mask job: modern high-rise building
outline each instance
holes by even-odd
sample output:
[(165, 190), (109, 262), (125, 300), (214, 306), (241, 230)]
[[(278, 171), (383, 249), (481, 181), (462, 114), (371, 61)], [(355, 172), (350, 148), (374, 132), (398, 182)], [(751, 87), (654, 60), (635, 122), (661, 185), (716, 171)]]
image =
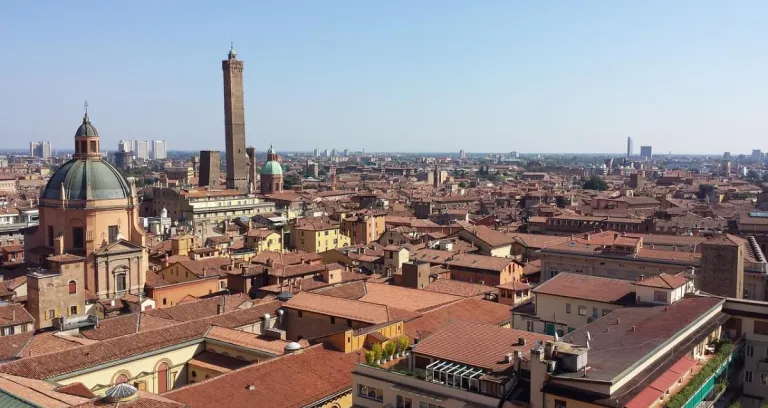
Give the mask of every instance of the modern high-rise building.
[(319, 155), (319, 149), (315, 148), (314, 151), (314, 157), (318, 157)]
[(120, 140), (118, 144), (118, 151), (121, 152), (132, 152), (133, 150), (133, 141), (131, 140)]
[(225, 129), (226, 163), (227, 175), (226, 180), (227, 188), (246, 191), (248, 187), (248, 177), (247, 170), (248, 158), (246, 153), (245, 134), (243, 75), (243, 61), (237, 60), (235, 51), (233, 47), (229, 51), (227, 59), (222, 61), (224, 86)]
[(652, 157), (652, 146), (641, 146), (640, 151), (640, 156), (646, 159), (651, 159)]
[(51, 142), (40, 141), (38, 142), (30, 142), (30, 156), (39, 158), (48, 159), (51, 157)]
[(466, 159), (466, 155), (464, 150), (462, 150), (464, 149), (460, 150), (459, 155), (459, 159), (463, 160)]
[(628, 137), (627, 140), (627, 157), (631, 157), (633, 153), (633, 142), (631, 137)]
[(136, 153), (134, 155), (136, 159), (145, 160), (149, 160), (149, 145), (148, 141), (134, 140), (134, 147), (133, 151)]
[(337, 151), (335, 148), (331, 150), (331, 157), (336, 157), (337, 155)]
[(731, 153), (729, 152), (724, 152), (723, 157), (723, 159), (730, 159), (731, 157)]
[(762, 159), (762, 151), (758, 149), (753, 149), (752, 152), (751, 156), (752, 160), (757, 161), (761, 161)]
[(166, 159), (167, 157), (166, 142), (159, 140), (152, 140), (152, 158), (155, 160)]
[(217, 188), (220, 173), (221, 159), (220, 151), (206, 151), (200, 151), (199, 177), (198, 186), (202, 187)]
[(346, 157), (350, 156), (349, 155), (349, 150), (345, 148), (343, 152), (343, 156)]
[(325, 157), (330, 157), (331, 153), (330, 153), (329, 149), (325, 149), (325, 152), (324, 153)]

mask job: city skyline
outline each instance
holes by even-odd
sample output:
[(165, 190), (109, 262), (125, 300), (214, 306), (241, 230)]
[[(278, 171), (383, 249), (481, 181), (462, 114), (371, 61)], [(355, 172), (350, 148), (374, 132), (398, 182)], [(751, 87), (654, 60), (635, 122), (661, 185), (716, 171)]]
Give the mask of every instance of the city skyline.
[[(200, 6), (180, 7), (139, 2), (129, 6), (99, 4), (77, 11), (77, 17), (99, 22), (100, 35), (88, 39), (87, 51), (100, 54), (86, 66), (76, 63), (83, 51), (82, 36), (62, 26), (75, 11), (51, 2), (41, 11), (22, 4), (15, 5), (1, 18), (0, 33), (20, 32), (22, 25), (35, 34), (1, 45), (0, 50), (27, 63), (3, 66), (0, 75), (18, 79), (5, 84), (3, 90), (18, 97), (2, 102), (1, 109), (16, 120), (0, 123), (0, 134), (19, 141), (19, 149), (33, 140), (49, 140), (62, 147), (70, 136), (60, 133), (78, 119), (82, 99), (92, 100), (91, 114), (105, 131), (105, 147), (140, 136), (148, 128), (163, 135), (171, 146), (224, 150), (219, 64), (232, 38), (242, 59), (253, 61), (245, 80), (247, 133), (258, 151), (265, 151), (270, 143), (279, 151), (310, 150), (317, 145), (346, 146), (355, 151), (510, 151), (554, 153), (620, 152), (628, 136), (638, 145), (651, 145), (661, 153), (750, 152), (768, 129), (759, 111), (768, 83), (761, 74), (768, 66), (768, 60), (751, 48), (766, 39), (764, 25), (756, 16), (766, 15), (766, 5), (754, 4), (737, 9), (715, 4), (650, 2), (642, 5), (592, 3), (582, 7), (561, 2), (555, 10), (541, 6), (488, 2), (482, 10), (455, 3), (439, 8), (433, 2), (351, 6), (337, 1), (322, 6), (305, 3), (299, 12), (286, 5), (240, 4), (235, 12)], [(132, 29), (140, 17), (147, 30)], [(170, 61), (165, 71), (154, 68), (163, 61)], [(167, 24), (170, 15), (185, 23)], [(207, 25), (195, 23), (220, 14)], [(695, 136), (701, 143), (688, 143)]]

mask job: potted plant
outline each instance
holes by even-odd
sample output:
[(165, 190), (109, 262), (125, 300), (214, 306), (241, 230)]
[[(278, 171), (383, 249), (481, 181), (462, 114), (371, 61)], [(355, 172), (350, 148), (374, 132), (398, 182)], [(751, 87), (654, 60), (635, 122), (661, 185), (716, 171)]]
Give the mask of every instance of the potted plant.
[(374, 360), (375, 360), (377, 364), (382, 364), (382, 360), (383, 352), (381, 345), (377, 343), (372, 346), (372, 350), (371, 350), (374, 354)]
[(375, 353), (371, 350), (372, 351), (367, 351), (365, 354), (365, 358), (366, 364), (371, 365), (373, 365), (375, 361)]
[(386, 344), (384, 348), (388, 358), (390, 361), (394, 358), (396, 351), (397, 348), (394, 342), (395, 341), (391, 341)]
[(407, 351), (410, 344), (408, 338), (404, 336), (399, 336), (396, 341), (397, 343), (397, 347), (401, 357), (407, 355)]

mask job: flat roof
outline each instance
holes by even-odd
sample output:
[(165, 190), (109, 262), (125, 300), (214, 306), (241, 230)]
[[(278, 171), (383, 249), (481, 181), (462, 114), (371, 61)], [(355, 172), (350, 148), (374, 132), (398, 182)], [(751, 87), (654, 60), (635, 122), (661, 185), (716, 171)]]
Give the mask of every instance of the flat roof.
[[(724, 303), (724, 299), (713, 297), (687, 297), (669, 305), (660, 305), (656, 306), (642, 305), (621, 308), (564, 336), (562, 341), (579, 344), (586, 344), (586, 332), (590, 333), (590, 349), (588, 353), (588, 379), (615, 382), (621, 378), (624, 372), (653, 355), (659, 347), (677, 338), (680, 333), (699, 322), (702, 318)], [(583, 377), (583, 373), (559, 373), (556, 377), (567, 378), (576, 378)]]

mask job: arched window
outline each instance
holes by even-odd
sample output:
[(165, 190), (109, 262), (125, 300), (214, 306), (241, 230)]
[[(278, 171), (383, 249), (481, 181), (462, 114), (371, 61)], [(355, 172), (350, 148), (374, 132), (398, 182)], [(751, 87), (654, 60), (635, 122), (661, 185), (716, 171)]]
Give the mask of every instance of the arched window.
[(76, 294), (77, 292), (77, 286), (75, 281), (74, 280), (70, 280), (68, 284), (68, 293), (71, 294)]
[(127, 286), (126, 276), (126, 272), (120, 272), (115, 275), (115, 285), (116, 291), (121, 292), (125, 291)]

